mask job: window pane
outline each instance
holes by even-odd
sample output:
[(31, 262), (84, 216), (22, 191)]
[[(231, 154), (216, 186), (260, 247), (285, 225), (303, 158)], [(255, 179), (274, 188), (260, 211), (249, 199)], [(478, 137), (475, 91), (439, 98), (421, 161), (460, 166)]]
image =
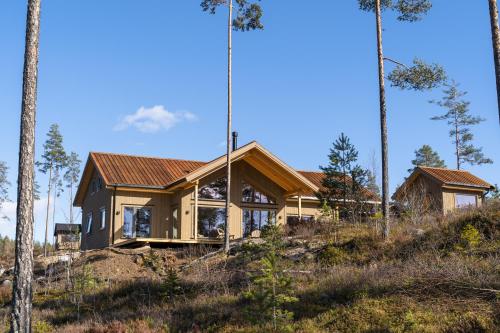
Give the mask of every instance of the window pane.
[(87, 216), (87, 233), (90, 233), (91, 232), (92, 222), (92, 213), (89, 213)]
[(101, 229), (104, 229), (105, 228), (105, 224), (106, 212), (104, 208), (100, 210), (100, 217)]
[(456, 199), (455, 206), (456, 208), (460, 208), (475, 207), (476, 205), (476, 196), (472, 195), (456, 194), (455, 199)]
[(123, 233), (123, 237), (128, 238), (133, 238), (134, 236), (134, 208), (132, 207), (125, 207), (124, 210), (124, 214)]
[(215, 181), (200, 188), (198, 192), (198, 196), (200, 199), (217, 200), (226, 200), (226, 192), (227, 182), (226, 178), (220, 178)]
[(204, 237), (217, 237), (219, 233), (219, 229), (224, 229), (225, 217), (226, 212), (225, 208), (202, 207), (198, 207), (198, 235)]
[(256, 190), (254, 187), (244, 182), (243, 183), (242, 198), (242, 202), (253, 203), (271, 204), (275, 204), (276, 202), (275, 198), (274, 198)]
[(269, 224), (276, 224), (276, 211), (272, 210), (259, 210), (243, 209), (243, 227), (244, 237), (251, 236), (253, 231), (260, 230), (265, 226)]
[(150, 237), (151, 221), (151, 209), (147, 208), (141, 208), (136, 210), (136, 236), (139, 237)]

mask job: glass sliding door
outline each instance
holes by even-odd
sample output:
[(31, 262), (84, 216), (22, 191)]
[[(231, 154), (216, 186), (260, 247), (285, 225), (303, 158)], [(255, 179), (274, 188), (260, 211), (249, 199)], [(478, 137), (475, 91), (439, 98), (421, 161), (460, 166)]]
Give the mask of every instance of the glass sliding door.
[(276, 224), (276, 210), (257, 209), (249, 208), (244, 208), (243, 211), (243, 237), (251, 237), (254, 232), (258, 230), (260, 231), (263, 227), (269, 224)]
[(123, 216), (124, 216), (123, 225), (123, 238), (133, 238), (137, 237), (144, 238), (149, 238), (151, 234), (152, 211), (151, 208), (147, 208), (141, 207), (142, 208), (132, 207), (124, 207), (124, 211)]

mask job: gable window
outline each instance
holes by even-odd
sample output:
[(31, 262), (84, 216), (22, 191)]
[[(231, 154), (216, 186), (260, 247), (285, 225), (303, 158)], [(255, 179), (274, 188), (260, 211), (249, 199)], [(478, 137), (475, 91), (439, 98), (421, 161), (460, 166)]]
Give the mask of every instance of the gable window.
[(455, 208), (462, 208), (475, 207), (477, 206), (476, 199), (477, 199), (475, 195), (460, 194), (456, 194), (455, 197)]
[(198, 192), (198, 198), (205, 200), (226, 200), (226, 195), (227, 181), (225, 177), (222, 177), (208, 184), (201, 187)]
[(105, 229), (106, 225), (106, 211), (105, 207), (102, 207), (100, 210), (99, 214), (100, 216), (100, 228), (101, 230)]
[(145, 207), (136, 207), (128, 206), (124, 207), (123, 214), (123, 238), (132, 238), (137, 237), (146, 238), (150, 237), (151, 230), (152, 214), (152, 209)]
[(103, 187), (102, 178), (98, 177), (97, 180), (97, 191), (100, 191)]
[(91, 194), (94, 195), (92, 194), (96, 193), (97, 189), (96, 180), (92, 180), (91, 185)]
[(276, 204), (276, 199), (273, 197), (263, 193), (254, 188), (253, 186), (243, 182), (242, 198), (242, 202), (246, 203), (269, 204)]
[(92, 212), (90, 212), (87, 214), (86, 229), (86, 233), (89, 234), (91, 233), (92, 227), (92, 221), (93, 219)]

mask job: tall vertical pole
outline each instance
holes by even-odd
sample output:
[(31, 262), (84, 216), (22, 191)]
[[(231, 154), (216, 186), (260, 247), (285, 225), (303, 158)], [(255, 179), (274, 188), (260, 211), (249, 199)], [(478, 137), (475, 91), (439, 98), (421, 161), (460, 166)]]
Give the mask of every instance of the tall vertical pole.
[(27, 14), (24, 61), (20, 134), (17, 201), (16, 224), (15, 259), (10, 331), (26, 333), (31, 332), (32, 295), (33, 267), (33, 224), (34, 188), (34, 163), (36, 106), (39, 46), (40, 16), (41, 0), (28, 0)]
[(490, 21), (492, 34), (492, 40), (494, 56), (494, 60), (497, 91), (497, 104), (499, 115), (499, 122), (500, 120), (500, 35), (498, 19), (498, 13), (497, 0), (489, 0)]
[(230, 219), (231, 215), (230, 213), (231, 191), (231, 157), (232, 147), (231, 143), (232, 127), (232, 30), (233, 26), (232, 17), (233, 9), (232, 4), (232, 0), (229, 0), (228, 30), (228, 103), (227, 126), (227, 176), (226, 199), (226, 213), (225, 224), (224, 247), (225, 252), (229, 252), (230, 230)]
[(377, 37), (378, 64), (379, 80), (380, 117), (381, 137), (382, 167), (382, 211), (384, 219), (384, 236), (388, 237), (390, 231), (389, 220), (389, 186), (388, 163), (388, 145), (387, 122), (385, 92), (384, 63), (382, 36), (381, 4), (381, 0), (376, 0), (375, 5)]

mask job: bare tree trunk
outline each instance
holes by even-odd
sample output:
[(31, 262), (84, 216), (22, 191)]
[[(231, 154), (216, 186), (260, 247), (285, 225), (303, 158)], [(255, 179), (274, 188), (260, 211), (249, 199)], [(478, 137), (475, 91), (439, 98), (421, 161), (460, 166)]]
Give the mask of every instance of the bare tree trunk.
[(44, 255), (46, 258), (47, 254), (48, 232), (49, 216), (50, 207), (50, 203), (52, 184), (52, 165), (49, 169), (49, 178), (48, 187), (47, 204), (46, 213), (45, 230), (44, 249)]
[(500, 120), (500, 34), (498, 20), (498, 15), (497, 0), (489, 0), (490, 21), (491, 25), (492, 35), (492, 40), (494, 55), (495, 72), (496, 76), (497, 96), (497, 104), (499, 115), (499, 122)]
[(21, 114), (19, 159), (18, 178), (16, 237), (15, 260), (11, 320), (10, 332), (31, 332), (32, 292), (33, 268), (33, 242), (34, 168), (35, 127), (38, 57), (40, 14), (40, 0), (28, 0), (27, 20), (23, 77), (22, 109)]
[(232, 0), (229, 0), (228, 30), (228, 106), (227, 129), (227, 177), (226, 200), (226, 215), (225, 224), (224, 247), (225, 252), (229, 252), (230, 232), (230, 219), (231, 215), (230, 213), (231, 191), (231, 158), (232, 146), (231, 142), (232, 124), (232, 27), (233, 29), (232, 15), (233, 9), (232, 4)]
[[(69, 196), (70, 202), (69, 213), (70, 217), (69, 215), (70, 224), (73, 224), (73, 189), (73, 181), (70, 182), (69, 192), (70, 191)], [(197, 224), (197, 221), (196, 222)]]
[(382, 163), (382, 211), (384, 219), (384, 237), (388, 237), (390, 231), (389, 218), (389, 187), (388, 164), (388, 145), (387, 122), (385, 92), (384, 63), (382, 36), (381, 4), (381, 0), (376, 0), (376, 6), (375, 10), (376, 18), (377, 39), (378, 61), (379, 83), (380, 115), (381, 139)]
[(457, 170), (460, 170), (461, 165), (460, 164), (460, 140), (458, 124), (458, 116), (456, 112), (455, 113), (455, 134), (456, 156)]

